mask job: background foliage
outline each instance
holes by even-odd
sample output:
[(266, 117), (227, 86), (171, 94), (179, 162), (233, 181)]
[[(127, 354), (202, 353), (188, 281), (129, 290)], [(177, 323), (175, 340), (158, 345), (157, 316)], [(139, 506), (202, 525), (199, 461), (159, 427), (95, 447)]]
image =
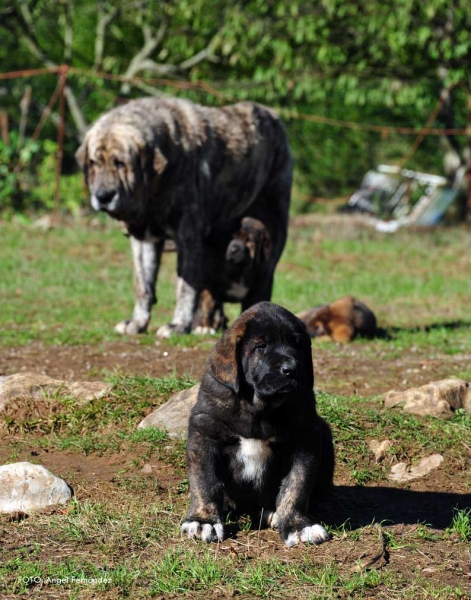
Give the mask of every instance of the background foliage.
[[(55, 66), (65, 63), (82, 71), (69, 76), (66, 93), (68, 106), (64, 171), (68, 175), (76, 170), (73, 153), (85, 129), (98, 115), (124, 99), (149, 94), (177, 94), (205, 104), (218, 105), (231, 100), (250, 99), (278, 107), (287, 124), (296, 162), (295, 209), (306, 210), (310, 205), (300, 193), (329, 198), (351, 192), (367, 168), (379, 162), (398, 162), (415, 138), (310, 122), (293, 118), (292, 111), (362, 124), (422, 127), (442, 94), (445, 101), (435, 126), (466, 127), (466, 98), (470, 88), (471, 18), (468, 0), (428, 0), (373, 0), (365, 4), (339, 0), (322, 0), (308, 3), (295, 0), (251, 0), (230, 2), (223, 0), (60, 0), (6, 0), (0, 11), (0, 60), (2, 72)], [(27, 85), (32, 87), (32, 101), (28, 111), (24, 147), (15, 146), (14, 136), (0, 148), (0, 175), (5, 181), (0, 192), (1, 206), (16, 210), (41, 206), (48, 208), (49, 186), (38, 181), (37, 175), (46, 168), (51, 148), (44, 140), (56, 140), (58, 115), (53, 112), (35, 146), (27, 142), (57, 85), (57, 75), (0, 80), (0, 108), (7, 113), (12, 134), (20, 127), (20, 105)], [(407, 166), (437, 172), (441, 172), (443, 152), (436, 137), (426, 138)], [(11, 175), (18, 157), (28, 146), (31, 159), (23, 164), (33, 182), (19, 182)], [(462, 163), (464, 140), (448, 139), (448, 144)], [(460, 82), (448, 96), (444, 90), (451, 84)], [(120, 76), (120, 81), (104, 78)]]

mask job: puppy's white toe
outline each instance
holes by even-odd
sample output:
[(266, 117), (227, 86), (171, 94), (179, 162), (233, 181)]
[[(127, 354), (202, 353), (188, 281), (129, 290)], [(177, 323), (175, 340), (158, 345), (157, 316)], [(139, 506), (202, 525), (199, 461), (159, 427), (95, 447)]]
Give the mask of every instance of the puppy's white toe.
[(199, 538), (203, 541), (208, 542), (219, 541), (223, 541), (224, 537), (224, 529), (221, 523), (212, 524), (208, 523), (201, 523), (197, 521), (185, 521), (181, 527), (182, 534), (186, 534), (188, 538)]
[(312, 544), (320, 544), (330, 539), (330, 535), (324, 527), (318, 524), (313, 524), (315, 525), (305, 527), (299, 532), (297, 531), (290, 533), (284, 543), (289, 547), (292, 547), (301, 542)]
[(201, 531), (201, 526), (199, 522), (197, 521), (186, 521), (181, 525), (181, 530), (183, 534), (187, 534), (188, 538), (193, 538), (198, 536)]
[(201, 538), (202, 540), (207, 542), (211, 541), (211, 540), (213, 533), (213, 527), (211, 524), (207, 523), (202, 526), (201, 534)]
[(330, 535), (324, 527), (318, 524), (314, 524), (314, 525), (303, 528), (300, 533), (300, 538), (302, 542), (314, 544), (319, 544), (329, 540), (330, 539)]
[(292, 547), (298, 544), (300, 540), (299, 532), (293, 532), (291, 533), (290, 533), (285, 541), (286, 546), (291, 547)]

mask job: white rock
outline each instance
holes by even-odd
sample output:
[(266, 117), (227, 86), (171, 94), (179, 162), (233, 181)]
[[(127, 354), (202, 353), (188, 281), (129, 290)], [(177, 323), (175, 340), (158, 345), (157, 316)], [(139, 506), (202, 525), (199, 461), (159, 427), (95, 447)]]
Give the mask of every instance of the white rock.
[(0, 466), (0, 512), (7, 513), (19, 511), (25, 512), (67, 502), (73, 495), (72, 490), (65, 481), (49, 472), (45, 467), (27, 462), (20, 462), (11, 464)]
[(424, 457), (417, 466), (410, 467), (405, 462), (398, 463), (391, 468), (389, 479), (393, 481), (404, 482), (423, 477), (441, 465), (444, 459), (443, 455), (437, 454), (433, 454), (428, 457)]

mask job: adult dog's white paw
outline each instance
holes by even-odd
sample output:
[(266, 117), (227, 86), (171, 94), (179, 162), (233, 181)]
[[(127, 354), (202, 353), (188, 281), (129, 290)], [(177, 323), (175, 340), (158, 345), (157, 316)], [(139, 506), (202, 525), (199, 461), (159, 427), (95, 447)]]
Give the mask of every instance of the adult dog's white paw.
[(170, 324), (166, 324), (158, 328), (157, 332), (156, 333), (157, 337), (167, 339), (171, 337), (171, 336), (175, 331), (175, 327)]
[(290, 533), (284, 543), (289, 547), (292, 547), (301, 542), (312, 544), (320, 544), (330, 539), (330, 535), (324, 527), (318, 524), (315, 524), (310, 526), (304, 527), (301, 531), (297, 531)]
[(168, 339), (173, 335), (176, 334), (176, 335), (189, 333), (189, 328), (187, 328), (183, 325), (169, 323), (171, 324), (164, 325), (158, 328), (157, 333), (156, 332), (157, 337)]
[(117, 333), (125, 335), (135, 335), (140, 333), (144, 333), (147, 329), (147, 324), (143, 324), (136, 321), (132, 319), (127, 319), (129, 320), (124, 320), (120, 322), (116, 325), (114, 329)]
[(223, 541), (224, 537), (224, 528), (222, 523), (217, 523), (213, 524), (209, 523), (202, 523), (198, 521), (185, 521), (181, 527), (182, 534), (186, 534), (189, 539), (196, 538), (206, 542), (212, 542)]

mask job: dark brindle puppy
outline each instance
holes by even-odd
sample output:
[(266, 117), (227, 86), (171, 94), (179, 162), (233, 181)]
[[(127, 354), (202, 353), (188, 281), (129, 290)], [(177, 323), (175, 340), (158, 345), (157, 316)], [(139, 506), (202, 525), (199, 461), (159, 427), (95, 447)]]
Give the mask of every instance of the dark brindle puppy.
[(227, 322), (223, 310), (223, 302), (241, 302), (242, 312), (254, 304), (253, 298), (257, 296), (257, 290), (267, 288), (275, 266), (271, 245), (270, 234), (262, 221), (246, 216), (242, 221), (239, 229), (234, 233), (231, 242), (225, 247), (227, 236), (222, 236), (222, 245), (211, 253), (210, 262), (206, 264), (203, 284), (205, 288), (200, 297), (198, 309), (195, 315), (193, 333), (213, 333), (219, 329), (225, 329)]
[(300, 542), (320, 543), (329, 539), (329, 534), (312, 516), (315, 501), (331, 487), (334, 464), (333, 446), (329, 425), (317, 414), (313, 385), (313, 371), (310, 339), (303, 323), (287, 310), (269, 302), (261, 302), (244, 312), (224, 334), (213, 350), (201, 386), (197, 402), (190, 415), (187, 452), (190, 486), (190, 507), (182, 527), (184, 534), (210, 542), (224, 539), (224, 519), (226, 511), (247, 512), (259, 523), (276, 527), (287, 545), (292, 546)]
[[(251, 292), (250, 303), (271, 299), (273, 272), (286, 240), (292, 173), (292, 161), (283, 125), (272, 110), (253, 103), (245, 102), (221, 108), (206, 108), (181, 99), (144, 98), (132, 101), (105, 114), (91, 127), (77, 153), (77, 158), (83, 169), (90, 192), (92, 206), (125, 223), (130, 235), (134, 261), (135, 305), (132, 318), (116, 325), (120, 333), (137, 333), (147, 330), (152, 305), (156, 302), (155, 288), (164, 240), (170, 238), (176, 241), (178, 254), (177, 304), (171, 324), (161, 327), (157, 334), (166, 337), (173, 333), (184, 333), (190, 330), (201, 290), (204, 267), (212, 251), (210, 240), (217, 232), (227, 230), (231, 223), (250, 213), (254, 218), (262, 218), (270, 235), (272, 250), (271, 272), (264, 282)], [(230, 233), (225, 245), (231, 240)]]

